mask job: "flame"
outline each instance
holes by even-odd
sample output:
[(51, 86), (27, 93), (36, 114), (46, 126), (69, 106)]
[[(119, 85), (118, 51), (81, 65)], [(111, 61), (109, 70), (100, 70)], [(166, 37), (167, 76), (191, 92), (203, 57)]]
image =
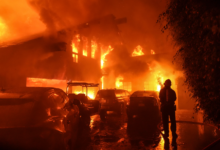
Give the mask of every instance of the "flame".
[(125, 79), (121, 76), (118, 76), (116, 79), (116, 80), (115, 84), (116, 88), (122, 88), (123, 84), (123, 79)]
[(95, 54), (97, 50), (97, 45), (96, 41), (92, 40), (91, 43), (91, 58), (95, 58)]
[(77, 53), (78, 53), (78, 50), (75, 44), (76, 43), (72, 43), (71, 47), (72, 45), (72, 52)]
[(76, 34), (74, 38), (73, 36), (72, 45), (71, 44), (72, 48), (72, 52), (74, 53), (78, 53), (78, 49), (77, 46), (78, 46), (80, 41), (80, 37), (79, 34)]
[(156, 54), (154, 50), (151, 50), (151, 54)]
[(0, 17), (0, 39), (6, 34), (7, 26), (6, 25)]
[(88, 38), (87, 38), (83, 36), (82, 38), (83, 42), (83, 54), (84, 56), (88, 56), (88, 46), (89, 48), (88, 43)]
[(86, 56), (87, 56), (87, 50), (83, 49), (83, 55)]
[(104, 76), (102, 76), (101, 81), (102, 85), (102, 89), (104, 89)]
[(105, 68), (104, 67), (104, 62), (107, 61), (105, 58), (113, 49), (109, 44), (108, 48), (104, 54), (102, 54), (101, 59), (101, 69)]
[(139, 44), (134, 50), (132, 54), (132, 57), (144, 55), (143, 51), (141, 50), (143, 49)]
[[(94, 99), (95, 98), (95, 94), (94, 91), (90, 90), (89, 89), (87, 95), (90, 99)], [(86, 96), (86, 92), (79, 91), (75, 91), (72, 93), (77, 94), (85, 94)]]

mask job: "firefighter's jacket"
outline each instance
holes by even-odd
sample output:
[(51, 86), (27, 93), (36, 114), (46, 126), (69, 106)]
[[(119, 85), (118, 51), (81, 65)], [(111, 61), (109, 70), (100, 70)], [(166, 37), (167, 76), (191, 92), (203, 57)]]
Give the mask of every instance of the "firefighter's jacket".
[(165, 87), (161, 89), (159, 95), (160, 100), (161, 104), (161, 111), (165, 111), (174, 110), (175, 112), (176, 108), (175, 104), (176, 98), (176, 94), (174, 90), (173, 90), (169, 87)]

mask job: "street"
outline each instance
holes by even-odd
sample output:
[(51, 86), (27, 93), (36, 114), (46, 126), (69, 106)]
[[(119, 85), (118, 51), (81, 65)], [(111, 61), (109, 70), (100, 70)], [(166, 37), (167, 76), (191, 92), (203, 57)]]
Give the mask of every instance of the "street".
[[(128, 122), (126, 115), (119, 116), (109, 113), (105, 121), (101, 121), (99, 115), (95, 115), (91, 116), (90, 128), (82, 127), (79, 134), (77, 145), (77, 149), (82, 150), (105, 150), (112, 149), (116, 150), (127, 149), (136, 150), (134, 149), (149, 150), (164, 150), (164, 141), (156, 124), (149, 122), (143, 118), (139, 118), (137, 117), (132, 120), (132, 122)], [(220, 131), (211, 126), (198, 124), (204, 122), (200, 113), (196, 114), (192, 111), (180, 110), (176, 112), (177, 128), (177, 132), (178, 136), (177, 143), (178, 144), (177, 149), (180, 150), (198, 150), (202, 149), (220, 137)], [(170, 137), (170, 141), (173, 139)], [(170, 144), (170, 150), (172, 147)]]

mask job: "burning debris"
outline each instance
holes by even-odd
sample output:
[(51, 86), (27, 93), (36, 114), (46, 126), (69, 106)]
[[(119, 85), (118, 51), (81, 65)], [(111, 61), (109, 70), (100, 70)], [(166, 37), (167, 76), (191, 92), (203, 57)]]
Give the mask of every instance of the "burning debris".
[(143, 49), (139, 44), (134, 50), (132, 54), (132, 57), (139, 56), (145, 55), (144, 54), (142, 50), (143, 50)]

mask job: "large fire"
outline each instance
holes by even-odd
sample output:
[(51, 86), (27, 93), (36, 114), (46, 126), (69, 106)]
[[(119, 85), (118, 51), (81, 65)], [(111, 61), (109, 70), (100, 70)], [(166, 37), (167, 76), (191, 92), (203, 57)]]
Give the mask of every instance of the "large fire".
[[(107, 49), (108, 50), (103, 50), (102, 48), (101, 62), (101, 69), (105, 68), (104, 67), (104, 62), (107, 61), (105, 57), (114, 49), (109, 45)], [(105, 52), (104, 53), (104, 51), (105, 51)]]
[(123, 88), (123, 80), (124, 78), (122, 76), (118, 76), (116, 79), (116, 80), (115, 84), (116, 88)]
[(143, 49), (139, 44), (134, 50), (132, 54), (132, 57), (144, 55), (143, 50), (142, 52)]

